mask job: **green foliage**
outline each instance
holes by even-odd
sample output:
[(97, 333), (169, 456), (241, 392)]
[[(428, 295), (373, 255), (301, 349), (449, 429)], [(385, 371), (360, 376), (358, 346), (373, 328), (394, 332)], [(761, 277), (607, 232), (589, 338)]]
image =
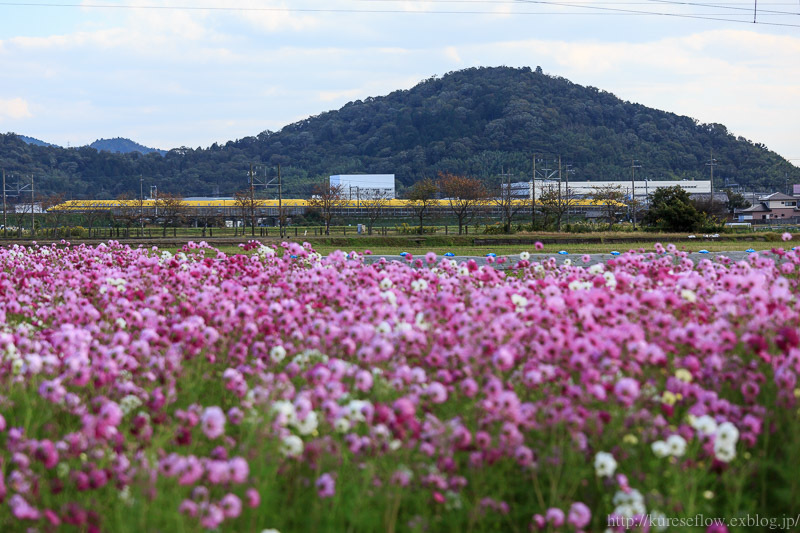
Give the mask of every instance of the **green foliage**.
[[(420, 234), (420, 227), (416, 226), (410, 226), (406, 223), (402, 223), (401, 225), (395, 227), (396, 231), (403, 235)], [(435, 226), (424, 226), (422, 233), (425, 234), (435, 234), (439, 228)]]
[(505, 234), (510, 233), (506, 229), (505, 225), (499, 222), (493, 224), (485, 226), (483, 230), (483, 234), (489, 234), (494, 235)]
[(562, 153), (574, 164), (576, 180), (629, 178), (629, 157), (634, 156), (650, 174), (676, 179), (697, 179), (706, 174), (705, 163), (712, 148), (718, 163), (715, 174), (721, 180), (732, 176), (743, 186), (764, 191), (783, 186), (785, 177), (800, 182), (800, 169), (761, 145), (731, 134), (721, 124), (699, 124), (697, 120), (623, 101), (610, 93), (529, 69), (499, 68), (470, 68), (423, 81), (411, 89), (347, 104), (339, 110), (327, 112), (284, 127), (280, 132), (267, 132), (203, 149), (179, 147), (164, 154), (117, 154), (86, 147), (68, 149), (30, 145), (14, 134), (0, 135), (0, 164), (11, 176), (36, 174), (38, 191), (63, 192), (73, 198), (113, 198), (126, 191), (138, 196), (140, 175), (163, 190), (189, 195), (208, 195), (217, 185), (224, 194), (243, 189), (251, 162), (269, 167), (269, 179), (277, 176), (276, 166), (281, 163), (285, 196), (307, 197), (318, 178), (341, 173), (395, 173), (401, 190), (425, 177), (444, 172), (474, 176), (486, 182), (503, 172), (517, 175), (512, 179), (527, 180), (532, 170), (531, 154)]
[(687, 192), (679, 186), (658, 189), (650, 195), (650, 208), (645, 217), (645, 223), (665, 231), (695, 231), (704, 226), (707, 222), (706, 216), (698, 210), (692, 202)]
[(742, 193), (736, 192), (728, 189), (724, 191), (727, 193), (728, 200), (726, 206), (728, 210), (732, 211), (735, 209), (741, 209), (750, 207), (751, 203), (747, 201)]

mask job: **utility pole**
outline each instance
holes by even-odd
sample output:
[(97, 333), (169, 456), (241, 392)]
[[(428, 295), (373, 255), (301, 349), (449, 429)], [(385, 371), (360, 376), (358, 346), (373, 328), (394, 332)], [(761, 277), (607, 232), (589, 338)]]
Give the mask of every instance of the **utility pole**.
[(143, 205), (144, 200), (143, 193), (143, 175), (140, 175), (140, 221), (141, 235), (144, 236), (143, 229), (143, 209), (144, 203)]
[(35, 223), (34, 202), (34, 178), (32, 173), (31, 176), (31, 238), (35, 237)]
[(566, 178), (565, 183), (566, 205), (566, 220), (569, 225), (570, 213), (570, 206), (571, 200), (570, 202), (569, 179), (569, 175), (571, 171), (571, 164), (567, 164), (565, 167), (565, 176)]
[(631, 180), (631, 202), (630, 202), (632, 214), (633, 230), (636, 231), (636, 216), (635, 183), (635, 168), (641, 168), (641, 165), (637, 165), (637, 160), (632, 159), (632, 163), (631, 167), (632, 171)]
[(558, 214), (559, 214), (557, 226), (557, 231), (560, 232), (561, 230), (561, 210), (562, 205), (561, 182), (562, 178), (561, 171), (562, 168), (561, 163), (561, 154), (558, 157), (558, 210), (559, 208)]
[(255, 215), (254, 192), (254, 187), (253, 166), (251, 162), (250, 167), (250, 175), (249, 173), (250, 181), (250, 204), (251, 226), (251, 236), (255, 237)]
[(536, 165), (536, 155), (534, 152), (532, 162), (532, 168), (531, 195), (531, 230), (534, 231), (535, 229), (535, 206), (536, 200), (535, 187)]
[(714, 172), (714, 166), (716, 166), (716, 161), (713, 157), (713, 147), (710, 151), (710, 161), (705, 165), (710, 167), (710, 183), (711, 201), (713, 205), (713, 194), (714, 190), (713, 186)]
[(6, 195), (6, 176), (4, 168), (2, 171), (3, 202), (3, 234), (4, 238), (7, 237), (7, 218)]
[(279, 233), (282, 238), (284, 236), (283, 231), (283, 222), (282, 199), (282, 188), (281, 167), (279, 162), (278, 164), (278, 189), (279, 211), (278, 215), (279, 221)]

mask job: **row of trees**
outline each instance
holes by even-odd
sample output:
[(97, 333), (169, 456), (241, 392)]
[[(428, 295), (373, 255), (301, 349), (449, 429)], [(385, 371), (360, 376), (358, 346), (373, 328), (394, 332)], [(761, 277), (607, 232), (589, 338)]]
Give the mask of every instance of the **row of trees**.
[[(503, 232), (511, 233), (513, 221), (528, 212), (532, 228), (552, 228), (560, 232), (563, 218), (577, 205), (575, 195), (567, 189), (556, 184), (543, 188), (533, 203), (528, 191), (515, 191), (506, 183), (490, 191), (482, 180), (472, 177), (441, 172), (436, 180), (427, 178), (419, 181), (407, 190), (405, 205), (418, 221), (418, 233), (425, 233), (424, 224), (441, 198), (445, 199), (450, 213), (457, 221), (459, 234), (478, 217), (485, 215), (490, 207), (501, 216)], [(601, 218), (610, 224), (615, 224), (624, 218), (637, 219), (646, 225), (669, 231), (692, 231), (711, 223), (719, 223), (730, 209), (749, 206), (740, 194), (729, 192), (727, 205), (709, 200), (692, 200), (687, 192), (679, 186), (659, 189), (650, 195), (647, 210), (639, 200), (631, 200), (619, 186), (597, 189), (591, 197)], [(142, 198), (125, 195), (117, 197), (118, 207), (111, 213), (103, 205), (81, 211), (80, 221), (90, 232), (102, 218), (111, 219), (117, 225), (130, 229), (148, 223), (160, 224), (164, 237), (169, 227), (175, 228), (185, 223), (190, 216), (205, 229), (223, 224), (222, 215), (215, 209), (191, 211), (179, 194), (161, 193), (153, 203), (146, 206)], [(349, 203), (341, 185), (319, 185), (315, 186), (309, 204), (325, 225), (325, 234), (329, 234), (333, 217)], [(376, 222), (387, 215), (390, 198), (384, 190), (361, 190), (359, 198), (360, 216), (366, 218), (367, 233), (371, 235)], [(262, 200), (255, 197), (252, 190), (237, 192), (234, 197), (235, 210), (226, 215), (248, 222), (254, 236), (258, 211), (262, 206)], [(51, 209), (64, 201), (63, 195), (51, 195), (41, 200), (42, 209), (48, 211), (47, 223), (54, 228), (61, 227), (71, 211)], [(286, 209), (281, 208), (277, 216), (282, 237), (286, 226)], [(16, 213), (11, 217), (21, 226), (30, 220), (30, 214)]]

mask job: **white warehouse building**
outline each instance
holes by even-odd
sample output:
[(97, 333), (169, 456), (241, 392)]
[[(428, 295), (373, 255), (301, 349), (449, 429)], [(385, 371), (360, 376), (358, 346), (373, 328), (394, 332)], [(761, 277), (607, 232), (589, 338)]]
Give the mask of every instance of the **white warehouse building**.
[(395, 199), (395, 174), (353, 174), (351, 175), (330, 175), (330, 186), (341, 186), (344, 194), (349, 199), (356, 200), (375, 193), (385, 194), (388, 199)]
[[(690, 194), (711, 193), (711, 184), (709, 180), (684, 180), (680, 181), (668, 180), (634, 180), (634, 195), (642, 200), (659, 188), (672, 187), (678, 185)], [(589, 181), (571, 182), (561, 181), (561, 192), (566, 194), (568, 186), (570, 194), (585, 197), (591, 196), (599, 189), (613, 187), (618, 188), (627, 197), (631, 196), (631, 181), (620, 180), (622, 181)], [(558, 180), (536, 180), (535, 190), (537, 198), (541, 197), (542, 193), (549, 189), (558, 189)], [(516, 195), (531, 197), (531, 181), (511, 183), (511, 187)]]

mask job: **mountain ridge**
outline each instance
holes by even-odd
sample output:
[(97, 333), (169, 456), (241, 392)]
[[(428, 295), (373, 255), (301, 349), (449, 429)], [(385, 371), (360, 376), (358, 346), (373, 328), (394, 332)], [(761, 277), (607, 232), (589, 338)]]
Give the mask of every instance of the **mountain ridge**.
[(109, 139), (99, 139), (87, 145), (100, 151), (108, 151), (108, 152), (125, 154), (134, 152), (138, 152), (144, 155), (155, 152), (163, 156), (168, 151), (155, 148), (147, 147), (127, 138), (116, 137)]
[[(163, 154), (115, 154), (86, 147), (68, 150), (29, 146), (29, 161), (38, 162), (43, 187), (64, 188), (73, 197), (108, 197), (139, 190), (139, 177), (162, 190), (189, 195), (207, 195), (215, 189), (228, 194), (248, 187), (248, 174), (251, 163), (266, 177), (274, 177), (280, 164), (285, 194), (307, 196), (312, 185), (335, 173), (394, 173), (400, 190), (423, 178), (446, 172), (471, 175), (492, 183), (502, 177), (520, 181), (530, 180), (534, 153), (554, 170), (558, 154), (564, 165), (571, 164), (570, 180), (630, 179), (632, 160), (637, 161), (637, 179), (707, 179), (712, 149), (715, 160), (715, 188), (737, 183), (750, 189), (773, 190), (783, 187), (786, 177), (800, 183), (800, 169), (763, 145), (732, 135), (722, 124), (701, 124), (695, 119), (625, 101), (599, 88), (580, 86), (564, 78), (543, 73), (540, 68), (477, 67), (428, 78), (412, 88), (355, 101), (286, 126), (276, 132), (268, 131), (204, 148), (177, 147)], [(0, 164), (20, 166), (24, 158), (15, 157), (15, 141), (0, 137)]]

